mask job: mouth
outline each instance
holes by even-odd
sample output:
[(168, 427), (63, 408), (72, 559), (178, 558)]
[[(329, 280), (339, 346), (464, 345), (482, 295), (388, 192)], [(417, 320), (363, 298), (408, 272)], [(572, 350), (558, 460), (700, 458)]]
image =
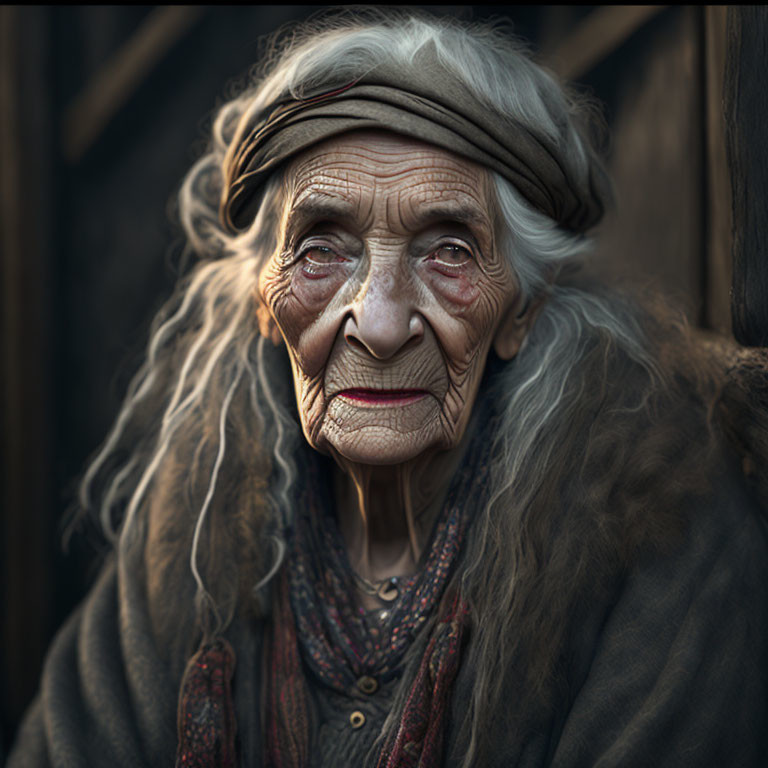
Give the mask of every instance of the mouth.
[(353, 388), (340, 391), (338, 395), (359, 405), (378, 406), (399, 406), (408, 405), (418, 401), (429, 395), (428, 391), (420, 389), (379, 389)]

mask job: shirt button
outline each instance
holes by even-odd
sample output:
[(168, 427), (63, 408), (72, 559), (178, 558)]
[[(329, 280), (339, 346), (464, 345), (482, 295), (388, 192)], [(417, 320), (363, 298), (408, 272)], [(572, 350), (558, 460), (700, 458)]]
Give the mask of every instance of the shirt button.
[(360, 711), (355, 711), (351, 713), (349, 718), (350, 724), (353, 729), (359, 729), (365, 724), (366, 720), (365, 715)]
[(357, 685), (360, 691), (366, 694), (370, 695), (376, 692), (379, 686), (377, 680), (370, 676), (363, 676), (357, 680)]

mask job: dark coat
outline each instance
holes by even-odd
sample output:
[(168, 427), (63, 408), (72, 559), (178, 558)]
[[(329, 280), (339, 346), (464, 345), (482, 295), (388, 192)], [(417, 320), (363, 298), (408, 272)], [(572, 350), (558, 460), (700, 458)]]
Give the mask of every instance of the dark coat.
[[(639, 557), (610, 597), (585, 606), (565, 651), (567, 685), (550, 706), (519, 707), (526, 697), (525, 688), (515, 686), (515, 670), (508, 676), (510, 713), (503, 711), (490, 723), (492, 752), (483, 760), (486, 766), (676, 766), (768, 766), (768, 541), (764, 519), (735, 467), (729, 467), (716, 484), (716, 495), (692, 507), (684, 537), (670, 551)], [(172, 766), (176, 747), (176, 707), (179, 682), (161, 660), (149, 629), (142, 572), (127, 556), (107, 563), (90, 595), (57, 636), (47, 658), (39, 696), (26, 717), (8, 766)], [(258, 622), (247, 627), (236, 620), (229, 633), (237, 653), (235, 695), (242, 766), (259, 766), (261, 750), (259, 728), (260, 654), (264, 626)], [(447, 765), (458, 765), (464, 747), (458, 725), (465, 714), (473, 681), (473, 647), (470, 639), (455, 687), (447, 748)]]

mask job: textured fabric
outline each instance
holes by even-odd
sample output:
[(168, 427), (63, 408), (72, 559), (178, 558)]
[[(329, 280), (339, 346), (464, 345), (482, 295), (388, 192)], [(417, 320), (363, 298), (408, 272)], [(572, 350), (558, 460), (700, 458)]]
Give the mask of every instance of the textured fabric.
[(49, 650), (42, 676), (41, 693), (19, 735), (15, 751), (11, 754), (9, 764), (14, 767), (49, 766), (67, 768), (173, 766), (176, 748), (176, 708), (179, 680), (171, 678), (154, 645), (146, 604), (141, 568), (129, 554), (123, 553), (121, 562), (109, 561), (84, 604), (61, 629)]
[(444, 734), (446, 725), (448, 705), (454, 680), (460, 665), (462, 640), (466, 623), (467, 607), (456, 594), (453, 599), (447, 612), (439, 619), (410, 690), (393, 742), (385, 745), (376, 768), (438, 768), (442, 763)]
[(379, 622), (360, 608), (345, 545), (332, 514), (318, 507), (316, 499), (303, 499), (307, 514), (299, 514), (291, 540), (291, 551), (288, 564), (291, 601), (304, 661), (321, 681), (340, 692), (352, 690), (358, 678), (367, 674), (385, 682), (399, 664), (414, 638), (435, 609), (455, 568), (469, 521), (468, 496), (485, 477), (483, 461), (468, 461), (460, 473), (425, 551), (421, 567), (412, 575), (399, 580), (399, 596), (387, 606), (388, 620)]
[[(509, 704), (486, 727), (493, 736), (492, 750), (480, 764), (488, 768), (579, 768), (596, 766), (602, 768), (764, 768), (768, 762), (768, 536), (765, 517), (744, 485), (738, 467), (726, 462), (714, 481), (717, 491), (705, 501), (690, 500), (688, 533), (673, 550), (641, 555), (609, 598), (574, 607), (576, 629), (564, 654), (566, 682), (561, 696), (547, 705), (526, 708), (522, 718), (517, 703), (525, 694), (519, 669), (510, 668), (504, 680)], [(466, 714), (474, 684), (473, 649), (471, 642), (457, 679), (452, 704), (448, 768), (459, 768), (466, 745), (458, 727)]]
[[(507, 695), (495, 716), (486, 724), (491, 748), (480, 764), (489, 768), (615, 768), (764, 768), (768, 763), (768, 545), (765, 518), (738, 467), (724, 456), (712, 478), (713, 492), (705, 498), (690, 499), (683, 510), (688, 530), (673, 548), (637, 554), (617, 581), (613, 593), (572, 606), (571, 631), (563, 656), (564, 687), (558, 696), (538, 706), (531, 703), (519, 664), (511, 663), (502, 676)], [(48, 652), (39, 696), (30, 709), (9, 756), (8, 768), (124, 768), (173, 766), (177, 744), (177, 701), (185, 659), (167, 661), (157, 646), (148, 613), (142, 557), (123, 551), (109, 561), (85, 602), (60, 631)], [(264, 622), (247, 619), (241, 612), (226, 633), (237, 660), (233, 683), (239, 766), (257, 768), (263, 765), (264, 733), (260, 696), (265, 678), (261, 665)], [(475, 686), (478, 652), (471, 626), (463, 629), (461, 660), (449, 699), (443, 766), (459, 768), (468, 743), (462, 728)], [(334, 767), (376, 765), (364, 759), (370, 742), (361, 740), (357, 752), (350, 731)], [(187, 596), (179, 584), (178, 600), (193, 600), (194, 581)], [(333, 728), (344, 729), (347, 715), (341, 713)], [(373, 709), (354, 703), (364, 713)]]
[(235, 717), (231, 689), (231, 683), (235, 666), (235, 655), (229, 643), (221, 637), (201, 647), (188, 664), (181, 686), (178, 715), (178, 744), (176, 768), (234, 768), (236, 763), (235, 746)]
[(601, 170), (593, 162), (590, 174), (580, 178), (572, 171), (555, 141), (521, 123), (495, 113), (440, 62), (433, 43), (420, 50), (413, 66), (401, 67), (391, 64), (378, 66), (354, 82), (299, 100), (283, 99), (267, 106), (235, 141), (226, 162), (220, 218), (231, 229), (247, 229), (258, 210), (260, 187), (285, 160), (333, 136), (359, 129), (383, 129), (431, 143), (494, 170), (510, 181), (530, 204), (568, 230), (584, 232), (602, 218), (607, 184)]
[[(487, 727), (493, 738), (493, 751), (482, 764), (491, 768), (659, 766), (663, 767), (764, 768), (768, 761), (768, 547), (764, 523), (739, 474), (732, 467), (716, 480), (719, 494), (690, 508), (689, 536), (673, 551), (645, 556), (631, 568), (611, 599), (580, 607), (578, 626), (567, 652), (568, 693), (520, 721), (511, 715), (525, 690), (515, 685), (520, 670), (510, 669), (504, 682), (510, 692), (507, 705)], [(134, 587), (119, 588), (118, 570), (111, 561), (81, 610), (68, 622), (51, 647), (42, 680), (42, 694), (30, 710), (9, 757), (9, 768), (173, 766), (176, 746), (176, 707), (179, 681), (170, 679), (153, 646), (138, 589), (140, 570), (123, 571), (121, 577)], [(257, 660), (264, 629), (261, 624), (233, 628), (231, 639), (237, 656), (234, 690), (240, 742), (240, 765), (249, 768), (262, 766), (259, 698), (262, 676)], [(446, 766), (457, 768), (466, 745), (459, 727), (467, 711), (475, 676), (471, 630), (451, 696)], [(349, 753), (348, 766), (366, 765), (356, 753)]]
[[(378, 768), (438, 768), (442, 763), (445, 727), (452, 686), (460, 664), (461, 644), (467, 613), (466, 607), (455, 593), (444, 612), (438, 618), (414, 680), (409, 683), (410, 691), (397, 728), (381, 751), (377, 764)], [(284, 574), (281, 580), (273, 624), (272, 649), (269, 659), (267, 738), (267, 753), (264, 764), (269, 768), (305, 768), (311, 764), (310, 708), (308, 683), (301, 669), (295, 623), (288, 602), (288, 584)], [(350, 765), (355, 764), (353, 755), (344, 755)]]
[[(352, 695), (337, 693), (326, 686), (318, 683), (310, 674), (307, 678), (314, 713), (317, 721), (313, 733), (313, 746), (310, 764), (311, 768), (325, 768), (329, 766), (374, 766), (376, 757), (381, 751), (380, 737), (394, 701), (402, 678), (395, 678), (380, 685), (374, 693), (368, 695), (361, 690)], [(366, 719), (362, 727), (352, 729), (350, 719), (356, 711)]]
[(456, 567), (471, 511), (482, 502), (487, 466), (487, 408), (480, 404), (472, 421), (478, 435), (470, 443), (463, 465), (455, 479), (418, 572), (399, 582), (399, 595), (387, 609), (387, 621), (376, 621), (357, 604), (352, 571), (343, 541), (317, 479), (316, 461), (305, 464), (305, 491), (299, 497), (289, 556), (278, 586), (268, 663), (267, 766), (306, 768), (317, 746), (310, 743), (317, 727), (310, 729), (310, 688), (302, 669), (302, 660), (317, 682), (351, 698), (356, 694), (360, 678), (373, 679), (377, 687), (401, 675), (403, 658), (421, 631), (427, 631), (428, 620), (442, 605), (414, 681), (405, 681), (412, 689), (402, 714), (401, 723), (385, 746), (379, 764), (392, 768), (398, 765), (438, 766), (441, 760), (447, 701), (459, 663), (460, 641), (466, 611), (455, 590), (448, 602), (442, 597)]
[(310, 729), (310, 707), (306, 681), (300, 657), (295, 625), (290, 605), (289, 587), (286, 573), (282, 570), (279, 580), (272, 622), (272, 634), (267, 657), (268, 679), (264, 682), (267, 686), (266, 739), (266, 753), (265, 764), (271, 768), (303, 768), (309, 764), (311, 734)]

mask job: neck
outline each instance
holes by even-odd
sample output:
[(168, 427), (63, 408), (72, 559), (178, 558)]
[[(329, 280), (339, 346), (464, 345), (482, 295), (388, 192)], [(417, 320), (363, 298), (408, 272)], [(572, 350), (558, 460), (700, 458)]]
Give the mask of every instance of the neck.
[(409, 575), (416, 571), (436, 519), (444, 504), (454, 474), (466, 452), (471, 435), (469, 427), (459, 445), (449, 451), (426, 453), (406, 463), (389, 466), (380, 466), (357, 464), (336, 455), (338, 467), (335, 478), (336, 507), (340, 530), (346, 544), (351, 566), (362, 577), (372, 582)]

